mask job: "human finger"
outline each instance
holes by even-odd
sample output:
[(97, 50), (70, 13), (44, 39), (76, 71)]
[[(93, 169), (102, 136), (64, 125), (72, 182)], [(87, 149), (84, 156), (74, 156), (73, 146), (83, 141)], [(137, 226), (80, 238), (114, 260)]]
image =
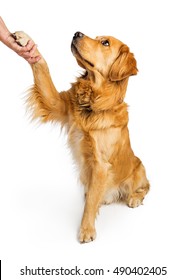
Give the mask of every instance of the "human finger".
[(31, 48), (29, 53), (30, 53), (31, 56), (34, 56), (34, 54), (37, 48), (37, 45), (34, 44), (32, 48)]
[[(28, 51), (24, 48), (22, 48), (18, 51), (17, 52), (19, 55), (25, 58), (34, 57), (34, 56), (38, 56), (38, 54), (36, 55), (34, 55), (36, 51), (37, 47), (34, 43), (34, 46), (32, 43), (29, 47), (29, 51)], [(32, 47), (30, 50), (31, 45)]]
[[(31, 62), (31, 64), (39, 61), (41, 57), (40, 55), (35, 56), (30, 53), (32, 52), (21, 52), (19, 53), (18, 51), (18, 55), (22, 57), (28, 61), (30, 64)], [(34, 54), (34, 50), (33, 48), (33, 52)]]
[(26, 46), (24, 47), (23, 48), (24, 51), (30, 51), (33, 47), (34, 45), (35, 47), (35, 42), (33, 40), (29, 40)]
[(41, 56), (37, 56), (35, 57), (31, 57), (27, 59), (25, 58), (28, 62), (28, 63), (32, 64), (36, 63), (40, 60)]

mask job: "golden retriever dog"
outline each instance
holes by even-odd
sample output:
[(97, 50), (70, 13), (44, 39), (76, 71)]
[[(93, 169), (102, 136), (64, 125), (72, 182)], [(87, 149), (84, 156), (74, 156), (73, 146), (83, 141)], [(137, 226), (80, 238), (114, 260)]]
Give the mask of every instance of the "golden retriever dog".
[[(119, 201), (125, 203), (130, 207), (136, 207), (142, 204), (143, 200), (149, 189), (149, 182), (146, 177), (145, 169), (140, 159), (135, 156), (131, 148), (128, 129), (128, 119), (127, 104), (123, 101), (126, 93), (129, 76), (137, 74), (137, 70), (136, 61), (128, 46), (111, 36), (100, 36), (93, 39), (80, 32), (76, 32), (73, 37), (71, 45), (72, 52), (76, 59), (78, 64), (84, 69), (84, 74), (78, 78), (68, 91), (58, 92), (53, 84), (47, 64), (43, 57), (36, 63), (31, 65), (34, 78), (34, 84), (29, 92), (28, 104), (32, 111), (34, 118), (38, 118), (43, 122), (59, 122), (61, 126), (67, 128), (69, 145), (70, 145), (73, 155), (78, 165), (80, 174), (80, 180), (84, 187), (85, 191), (85, 206), (79, 233), (79, 240), (81, 243), (93, 241), (96, 237), (95, 221), (99, 208), (102, 204), (108, 204)], [(19, 45), (26, 45), (30, 37), (23, 32), (15, 32), (13, 35)], [(40, 52), (36, 50), (36, 56)]]

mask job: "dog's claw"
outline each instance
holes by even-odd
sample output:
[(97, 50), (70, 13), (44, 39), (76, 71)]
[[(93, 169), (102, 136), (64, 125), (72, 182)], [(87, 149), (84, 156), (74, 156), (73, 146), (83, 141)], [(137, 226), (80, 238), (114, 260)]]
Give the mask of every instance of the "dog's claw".
[(80, 230), (79, 237), (79, 242), (82, 243), (87, 243), (92, 241), (95, 240), (96, 236), (96, 233), (95, 228), (89, 228), (85, 229), (81, 228)]

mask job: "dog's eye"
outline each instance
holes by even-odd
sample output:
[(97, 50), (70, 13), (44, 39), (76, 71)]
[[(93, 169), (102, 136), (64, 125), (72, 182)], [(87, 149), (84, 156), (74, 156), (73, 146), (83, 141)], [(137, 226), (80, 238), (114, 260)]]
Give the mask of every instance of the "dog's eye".
[(108, 40), (102, 40), (101, 42), (103, 46), (110, 46), (110, 44)]

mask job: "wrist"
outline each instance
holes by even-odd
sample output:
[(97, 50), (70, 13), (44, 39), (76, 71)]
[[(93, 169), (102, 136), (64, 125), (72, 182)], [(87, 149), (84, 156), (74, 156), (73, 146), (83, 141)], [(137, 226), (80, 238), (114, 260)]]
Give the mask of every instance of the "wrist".
[(1, 41), (6, 45), (7, 45), (9, 48), (13, 40), (13, 38), (10, 32), (8, 30), (7, 32), (3, 32), (5, 33), (1, 36)]
[(8, 31), (4, 31), (3, 33), (0, 33), (0, 37), (2, 42), (6, 44), (7, 42), (8, 44), (9, 39), (11, 35), (12, 34)]

